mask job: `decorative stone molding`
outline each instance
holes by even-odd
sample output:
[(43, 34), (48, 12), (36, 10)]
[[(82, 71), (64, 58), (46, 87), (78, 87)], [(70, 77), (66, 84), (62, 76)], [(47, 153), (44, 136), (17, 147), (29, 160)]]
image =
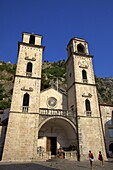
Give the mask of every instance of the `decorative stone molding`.
[(84, 93), (83, 92), (82, 97), (90, 97), (91, 99), (92, 95), (90, 93), (86, 94)]
[(81, 68), (86, 68), (87, 70), (88, 66), (78, 66)]
[(34, 57), (30, 58), (27, 56), (26, 55), (25, 60), (36, 61), (36, 59)]
[(80, 68), (88, 68), (88, 63), (83, 59), (79, 61), (78, 64)]
[(30, 86), (29, 89), (25, 88), (25, 86), (20, 89), (23, 91), (28, 91), (32, 92), (33, 90), (32, 86), (31, 88)]

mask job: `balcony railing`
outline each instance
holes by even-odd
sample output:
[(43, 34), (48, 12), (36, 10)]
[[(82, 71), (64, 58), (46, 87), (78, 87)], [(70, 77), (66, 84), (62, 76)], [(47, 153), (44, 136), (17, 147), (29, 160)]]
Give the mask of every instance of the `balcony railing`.
[(22, 112), (28, 112), (29, 106), (23, 106), (22, 108)]
[(67, 117), (70, 116), (74, 116), (74, 112), (65, 110), (56, 109), (52, 109), (40, 108), (40, 115), (44, 115), (55, 116), (53, 115), (58, 116), (63, 116)]
[(85, 115), (89, 117), (91, 117), (92, 113), (91, 111), (85, 111)]
[(84, 82), (82, 83), (88, 83), (88, 80), (86, 79), (81, 80)]
[(33, 76), (32, 75), (32, 72), (26, 72), (26, 76), (29, 77)]

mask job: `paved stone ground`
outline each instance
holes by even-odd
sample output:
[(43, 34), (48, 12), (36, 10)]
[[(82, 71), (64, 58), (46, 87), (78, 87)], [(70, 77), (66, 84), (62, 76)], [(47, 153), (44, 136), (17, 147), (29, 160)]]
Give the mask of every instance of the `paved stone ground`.
[[(18, 163), (20, 162), (16, 163), (15, 162), (13, 163), (8, 163), (0, 162), (0, 170), (86, 170), (90, 169), (89, 165), (89, 161), (82, 162), (70, 161), (65, 160), (62, 160), (58, 161), (43, 161), (28, 163)], [(98, 161), (94, 161), (93, 164), (93, 169), (98, 170), (113, 170), (113, 160), (108, 161), (104, 162), (104, 167), (102, 167), (100, 166), (100, 162)]]

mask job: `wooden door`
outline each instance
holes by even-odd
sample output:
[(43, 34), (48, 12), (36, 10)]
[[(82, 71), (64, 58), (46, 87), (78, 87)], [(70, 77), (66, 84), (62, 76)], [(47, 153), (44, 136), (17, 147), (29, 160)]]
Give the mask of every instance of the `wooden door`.
[(49, 137), (47, 137), (47, 140), (46, 151), (51, 151), (51, 138)]

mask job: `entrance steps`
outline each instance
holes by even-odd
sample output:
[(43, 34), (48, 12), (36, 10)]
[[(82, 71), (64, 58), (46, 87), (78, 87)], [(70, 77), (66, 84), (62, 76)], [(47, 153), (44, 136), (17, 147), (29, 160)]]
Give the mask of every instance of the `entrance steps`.
[(62, 159), (57, 157), (46, 158), (42, 157), (44, 158), (39, 158), (36, 160), (40, 161), (53, 162), (60, 162), (67, 161), (67, 159), (63, 158)]
[(47, 162), (66, 162), (67, 160), (68, 159), (55, 157), (47, 160), (45, 161)]

